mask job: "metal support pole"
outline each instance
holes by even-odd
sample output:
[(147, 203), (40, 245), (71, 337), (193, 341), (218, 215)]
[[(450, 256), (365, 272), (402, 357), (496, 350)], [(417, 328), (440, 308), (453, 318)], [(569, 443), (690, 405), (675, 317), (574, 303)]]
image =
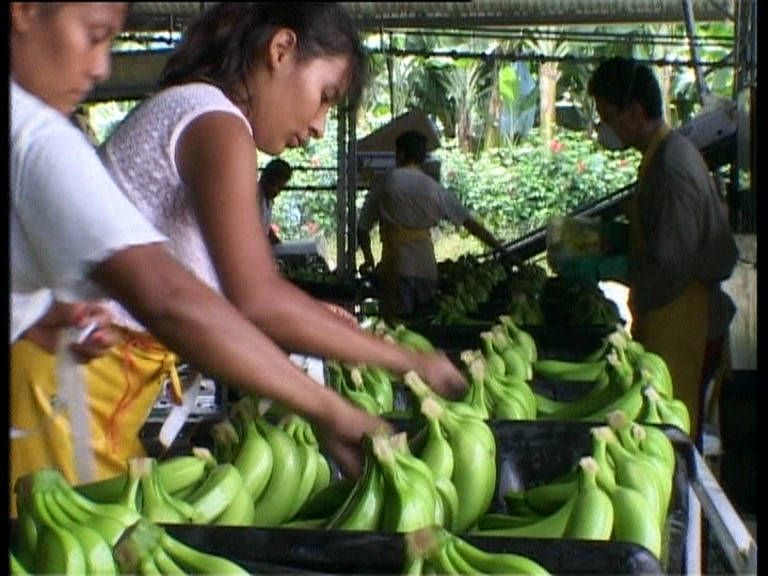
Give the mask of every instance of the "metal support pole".
[(336, 204), (337, 242), (337, 276), (344, 277), (347, 273), (348, 258), (346, 254), (347, 240), (346, 235), (348, 230), (347, 215), (347, 197), (348, 187), (346, 179), (348, 174), (347, 165), (348, 158), (347, 151), (347, 111), (342, 107), (338, 107), (337, 112), (337, 188), (336, 192), (337, 200)]
[(694, 70), (700, 101), (705, 103), (710, 93), (702, 72), (699, 58), (698, 47), (696, 43), (694, 18), (691, 0), (682, 0), (682, 7), (686, 32), (689, 42), (691, 54), (691, 59), (693, 62)]
[(356, 256), (357, 248), (356, 225), (357, 220), (356, 211), (357, 181), (357, 156), (356, 115), (357, 107), (355, 106), (347, 109), (347, 129), (348, 139), (346, 152), (347, 158), (347, 176), (346, 180), (347, 186), (346, 198), (347, 204), (347, 243), (346, 276), (349, 280), (354, 277), (356, 270)]

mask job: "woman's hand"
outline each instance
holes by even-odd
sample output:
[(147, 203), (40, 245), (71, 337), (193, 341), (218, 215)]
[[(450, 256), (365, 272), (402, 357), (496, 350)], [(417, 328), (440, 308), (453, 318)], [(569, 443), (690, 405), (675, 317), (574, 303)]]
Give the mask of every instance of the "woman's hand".
[(342, 405), (334, 411), (332, 421), (326, 425), (316, 424), (315, 431), (329, 457), (339, 466), (346, 477), (357, 479), (361, 475), (364, 461), (363, 440), (364, 436), (383, 432), (392, 433), (392, 427), (387, 421), (354, 406), (346, 400), (341, 399)]
[(465, 376), (461, 372), (441, 350), (436, 352), (419, 354), (417, 361), (417, 373), (430, 387), (442, 397), (450, 399), (459, 399), (466, 393), (468, 386)]
[(84, 363), (104, 355), (118, 340), (118, 336), (111, 327), (112, 316), (108, 309), (100, 305), (86, 302), (76, 302), (72, 303), (54, 302), (43, 317), (21, 336), (33, 342), (50, 353), (55, 354), (59, 334), (61, 329), (70, 327), (85, 328), (93, 323), (95, 327), (82, 342), (73, 344), (71, 348), (80, 362)]

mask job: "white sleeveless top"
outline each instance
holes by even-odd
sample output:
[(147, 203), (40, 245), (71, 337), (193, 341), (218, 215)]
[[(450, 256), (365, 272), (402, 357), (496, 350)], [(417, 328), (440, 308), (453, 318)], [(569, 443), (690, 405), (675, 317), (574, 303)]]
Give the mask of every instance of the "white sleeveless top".
[[(169, 248), (176, 257), (203, 281), (220, 292), (220, 285), (195, 216), (192, 202), (180, 179), (175, 161), (177, 143), (179, 135), (189, 123), (204, 113), (218, 111), (230, 113), (240, 118), (252, 134), (251, 128), (242, 112), (216, 87), (203, 83), (191, 83), (165, 89), (139, 104), (119, 125), (98, 150), (103, 161), (126, 195), (155, 227), (169, 238)], [(110, 305), (118, 323), (137, 329), (143, 327), (116, 302)]]

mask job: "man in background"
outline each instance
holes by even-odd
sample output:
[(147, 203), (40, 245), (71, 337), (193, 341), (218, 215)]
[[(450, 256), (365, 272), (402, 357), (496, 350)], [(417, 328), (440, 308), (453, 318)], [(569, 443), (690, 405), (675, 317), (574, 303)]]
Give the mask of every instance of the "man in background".
[(275, 199), (286, 186), (292, 175), (292, 167), (286, 161), (279, 158), (275, 158), (268, 163), (263, 170), (259, 180), (259, 195), (261, 204), (262, 220), (262, 224), (272, 245), (274, 245), (282, 243), (273, 226), (271, 217), (273, 204)]
[(374, 267), (374, 258), (371, 250), (370, 231), (378, 222), (382, 246), (380, 274), (383, 289), (382, 316), (386, 319), (408, 315), (431, 302), (438, 283), (438, 272), (430, 230), (441, 221), (448, 220), (458, 227), (463, 226), (483, 243), (495, 249), (502, 249), (502, 244), (481, 224), (475, 219), (457, 197), (423, 170), (427, 154), (427, 137), (419, 131), (411, 130), (401, 134), (395, 141), (395, 155), (396, 167), (381, 177), (375, 179), (361, 209), (357, 225), (357, 240), (364, 257), (361, 271), (371, 271)]

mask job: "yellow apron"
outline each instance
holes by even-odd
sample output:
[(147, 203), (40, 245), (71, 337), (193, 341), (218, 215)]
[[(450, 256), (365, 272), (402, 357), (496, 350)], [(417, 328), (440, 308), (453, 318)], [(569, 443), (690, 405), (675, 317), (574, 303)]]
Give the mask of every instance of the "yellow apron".
[[(120, 334), (120, 342), (105, 355), (89, 362), (83, 371), (88, 392), (87, 402), (91, 418), (91, 442), (99, 480), (126, 471), (128, 458), (146, 456), (140, 437), (140, 432), (166, 381), (170, 380), (174, 401), (180, 402), (182, 391), (176, 367), (178, 358), (150, 335), (116, 327)], [(17, 514), (13, 485), (18, 477), (43, 467), (59, 469), (71, 484), (77, 483), (69, 421), (66, 414), (57, 403), (56, 357), (28, 340), (21, 339), (11, 344), (11, 391), (10, 395), (11, 439), (10, 509), (12, 518)]]
[[(691, 281), (677, 298), (663, 306), (641, 314), (633, 310), (632, 335), (648, 349), (660, 355), (668, 365), (673, 383), (674, 395), (685, 403), (689, 410), (691, 421), (691, 434), (694, 440), (698, 437), (699, 415), (701, 396), (701, 380), (707, 340), (708, 316), (708, 292), (706, 287), (698, 281)], [(665, 124), (654, 136), (644, 156), (640, 167), (637, 187), (628, 204), (628, 217), (630, 224), (630, 252), (632, 260), (645, 253), (646, 246), (641, 231), (642, 214), (639, 208), (639, 197), (642, 193), (645, 170), (659, 146), (670, 132), (670, 128)]]
[(398, 266), (402, 245), (408, 242), (419, 240), (430, 239), (430, 229), (415, 229), (398, 227), (388, 222), (380, 221), (380, 232), (382, 243), (381, 267), (383, 292), (382, 309), (382, 315), (386, 320), (390, 320), (398, 315), (399, 309), (399, 302), (397, 281), (398, 275)]

